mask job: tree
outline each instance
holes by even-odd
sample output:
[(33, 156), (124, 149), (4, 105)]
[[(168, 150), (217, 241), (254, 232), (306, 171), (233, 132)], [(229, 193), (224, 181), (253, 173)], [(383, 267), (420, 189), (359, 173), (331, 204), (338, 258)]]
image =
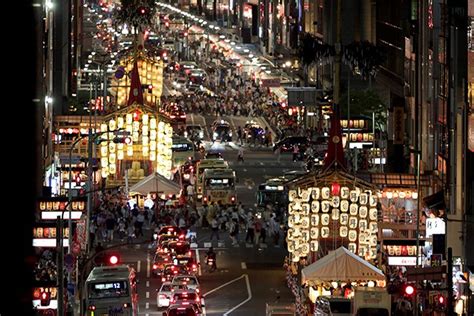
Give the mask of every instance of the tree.
[[(387, 115), (387, 107), (383, 101), (380, 97), (374, 90), (370, 89), (364, 90), (350, 90), (350, 111), (351, 115), (362, 115), (372, 117), (372, 113), (375, 113), (375, 128), (381, 131), (386, 131)], [(341, 112), (343, 116), (347, 116), (348, 109), (347, 98), (347, 92), (341, 96), (340, 104)]]
[(147, 28), (152, 28), (154, 24), (153, 19), (155, 18), (157, 11), (157, 6), (155, 0), (121, 0), (121, 6), (115, 11), (114, 16), (115, 23), (116, 27), (120, 27), (126, 24), (135, 28), (135, 30), (137, 33)]

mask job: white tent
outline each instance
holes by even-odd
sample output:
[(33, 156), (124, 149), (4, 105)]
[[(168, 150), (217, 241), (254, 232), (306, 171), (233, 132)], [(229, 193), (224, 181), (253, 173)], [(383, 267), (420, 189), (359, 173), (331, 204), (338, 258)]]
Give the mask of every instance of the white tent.
[(327, 255), (308, 266), (302, 269), (302, 283), (306, 282), (316, 284), (320, 282), (335, 281), (342, 280), (340, 281), (371, 280), (385, 280), (385, 276), (382, 271), (353, 253), (343, 247), (341, 247), (336, 250), (331, 252)]
[(179, 194), (180, 190), (180, 186), (176, 183), (168, 179), (156, 172), (155, 172), (150, 175), (146, 177), (134, 185), (130, 187), (129, 192), (137, 192), (143, 195), (153, 192), (158, 193), (163, 193), (167, 195), (170, 194)]

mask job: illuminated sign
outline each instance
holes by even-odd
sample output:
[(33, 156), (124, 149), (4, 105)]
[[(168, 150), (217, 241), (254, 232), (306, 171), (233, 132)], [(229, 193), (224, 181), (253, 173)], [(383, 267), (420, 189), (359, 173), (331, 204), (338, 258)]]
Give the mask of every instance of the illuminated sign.
[[(34, 227), (33, 230), (33, 247), (56, 247), (56, 235), (57, 237), (56, 227)], [(64, 228), (63, 233), (63, 246), (68, 247), (69, 228)]]
[[(56, 239), (47, 238), (40, 239), (42, 238), (34, 238), (32, 243), (33, 247), (57, 247), (56, 240)], [(63, 239), (63, 247), (68, 247), (69, 245), (68, 239)]]
[(440, 218), (430, 218), (426, 219), (426, 237), (430, 237), (434, 234), (445, 234), (446, 232), (446, 225), (444, 221)]
[(266, 185), (265, 188), (265, 190), (272, 191), (283, 191), (284, 189), (284, 187), (282, 186), (276, 186)]
[[(44, 211), (42, 212), (41, 213), (41, 219), (45, 220), (52, 219), (57, 219), (58, 216), (64, 219), (69, 219), (69, 211), (63, 211), (65, 212), (59, 211)], [(71, 214), (71, 219), (76, 220), (80, 219), (83, 213), (80, 211), (72, 211)]]
[[(416, 258), (415, 256), (403, 257), (393, 257), (389, 256), (388, 259), (388, 265), (391, 266), (416, 266)], [(418, 263), (421, 264), (421, 257), (419, 257)]]

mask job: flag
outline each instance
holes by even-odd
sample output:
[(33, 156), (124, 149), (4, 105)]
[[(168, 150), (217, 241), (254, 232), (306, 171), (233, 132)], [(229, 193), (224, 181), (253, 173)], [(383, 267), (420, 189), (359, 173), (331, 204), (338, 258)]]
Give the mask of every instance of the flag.
[(135, 59), (133, 68), (131, 74), (131, 82), (129, 96), (127, 105), (129, 106), (135, 103), (142, 105), (144, 104), (143, 97), (143, 93), (141, 84), (139, 76), (138, 69), (137, 61)]
[(328, 147), (327, 154), (324, 160), (324, 168), (326, 169), (333, 165), (337, 163), (337, 166), (345, 169), (346, 165), (345, 162), (343, 149), (342, 144), (342, 135), (340, 122), (340, 118), (339, 105), (334, 104), (333, 114), (331, 120), (330, 134)]

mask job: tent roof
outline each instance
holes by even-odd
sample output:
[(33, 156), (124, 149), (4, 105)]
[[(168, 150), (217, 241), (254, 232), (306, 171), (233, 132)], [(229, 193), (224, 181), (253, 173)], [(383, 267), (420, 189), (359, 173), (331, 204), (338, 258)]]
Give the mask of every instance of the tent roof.
[(180, 191), (180, 186), (174, 182), (168, 179), (156, 172), (154, 172), (137, 183), (129, 188), (129, 192), (137, 192), (145, 195), (151, 192), (154, 192), (168, 194), (178, 194)]
[(320, 281), (334, 281), (341, 280), (345, 281), (366, 280), (385, 280), (385, 276), (382, 271), (348, 250), (348, 249), (341, 247), (336, 250), (329, 253), (329, 254), (308, 266), (302, 269), (302, 283), (308, 282), (317, 283)]

